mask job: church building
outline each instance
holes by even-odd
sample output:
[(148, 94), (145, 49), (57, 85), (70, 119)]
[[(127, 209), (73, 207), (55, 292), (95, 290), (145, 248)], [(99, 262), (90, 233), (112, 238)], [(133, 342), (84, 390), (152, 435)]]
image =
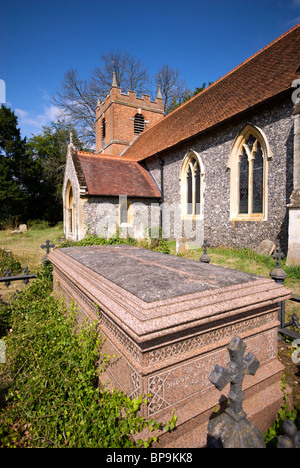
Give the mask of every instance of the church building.
[(110, 92), (101, 103), (98, 99), (96, 111), (96, 140), (94, 153), (78, 151), (70, 141), (68, 149), (63, 191), (65, 236), (70, 239), (79, 240), (88, 232), (102, 236), (113, 235), (118, 228), (121, 234), (139, 238), (151, 236), (161, 228), (164, 236), (172, 239), (185, 238), (193, 245), (201, 246), (205, 238), (213, 246), (245, 247), (256, 249), (264, 239), (272, 240), (287, 256), (287, 264), (300, 264), (300, 24), (299, 24), (169, 114), (164, 116), (162, 95), (159, 88), (154, 102), (148, 95), (137, 96), (132, 90), (125, 93), (118, 87), (114, 75)]

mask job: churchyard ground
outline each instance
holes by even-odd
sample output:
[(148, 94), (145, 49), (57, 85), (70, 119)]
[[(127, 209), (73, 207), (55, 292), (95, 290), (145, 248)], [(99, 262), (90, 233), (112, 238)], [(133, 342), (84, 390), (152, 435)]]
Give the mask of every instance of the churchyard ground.
[[(40, 247), (48, 239), (57, 246), (64, 241), (63, 229), (61, 224), (50, 228), (46, 223), (36, 224), (29, 228), (27, 232), (20, 234), (12, 234), (11, 229), (0, 231), (0, 249), (5, 249), (10, 250), (15, 257), (20, 261), (22, 268), (29, 267), (30, 272), (34, 273), (41, 263), (45, 255), (45, 250)], [(264, 257), (252, 252), (247, 249), (243, 250), (229, 249), (217, 247), (207, 249), (211, 260), (211, 263), (263, 276), (269, 277), (269, 273), (275, 266), (275, 261), (270, 257)], [(300, 383), (299, 366), (293, 363), (291, 358), (292, 350), (290, 340), (279, 342), (279, 357), (285, 366), (285, 378), (288, 385), (293, 388), (295, 406), (300, 410)], [(285, 282), (286, 288), (291, 290), (296, 295), (300, 296), (300, 267), (291, 269)], [(8, 288), (0, 283), (0, 293), (3, 300), (7, 301), (12, 294), (17, 290), (21, 290), (24, 286), (22, 282), (15, 282)], [(286, 321), (295, 313), (300, 317), (300, 304), (291, 301), (287, 301), (286, 306)], [(203, 252), (202, 248), (187, 250), (182, 256), (198, 261)], [(176, 241), (168, 241), (168, 245), (170, 250), (170, 254), (176, 255)]]
[[(41, 245), (44, 245), (46, 240), (49, 239), (51, 243), (57, 245), (64, 239), (63, 227), (59, 224), (53, 227), (49, 227), (44, 221), (39, 223), (36, 223), (26, 232), (19, 234), (13, 234), (13, 229), (10, 228), (5, 230), (0, 231), (0, 249), (10, 250), (14, 257), (19, 260), (19, 261), (23, 270), (27, 265), (30, 272), (35, 273), (36, 269), (41, 263), (46, 254), (45, 249), (41, 249)], [(7, 289), (3, 283), (0, 286), (0, 293), (4, 301), (7, 301), (12, 294), (17, 290), (21, 290), (23, 286), (23, 283), (18, 281), (11, 284)]]
[[(49, 227), (46, 222), (37, 222), (29, 228), (27, 232), (20, 234), (13, 234), (11, 229), (0, 231), (0, 249), (4, 249), (11, 250), (12, 254), (20, 261), (22, 268), (28, 267), (33, 274), (45, 255), (45, 251), (40, 247), (48, 239), (57, 246), (64, 240), (63, 226), (59, 224), (53, 227)], [(211, 263), (259, 275), (268, 277), (270, 272), (275, 266), (275, 261), (270, 257), (266, 257), (258, 255), (247, 249), (241, 250), (215, 247), (208, 249)], [(295, 294), (300, 296), (300, 267), (294, 269), (285, 281), (285, 286)], [(290, 316), (295, 313), (300, 317), (300, 304), (294, 302), (288, 301), (286, 305), (286, 317), (288, 320)], [(182, 256), (198, 261), (202, 254), (203, 248), (187, 250)], [(13, 292), (13, 288), (18, 289), (16, 283), (7, 290), (4, 286), (0, 285), (0, 293), (3, 299), (7, 298), (10, 293)], [(176, 241), (168, 241), (171, 254), (176, 255)]]

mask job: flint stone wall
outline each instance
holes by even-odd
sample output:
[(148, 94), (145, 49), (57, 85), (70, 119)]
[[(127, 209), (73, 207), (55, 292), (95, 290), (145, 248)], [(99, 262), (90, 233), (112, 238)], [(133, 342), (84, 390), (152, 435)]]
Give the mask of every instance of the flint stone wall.
[[(83, 208), (86, 218), (86, 224), (90, 233), (99, 236), (108, 237), (115, 234), (118, 222), (119, 204), (119, 197), (89, 197), (85, 202)], [(128, 201), (132, 204), (131, 208), (134, 212), (134, 223), (129, 223), (127, 227), (128, 235), (132, 237), (147, 237), (149, 229), (159, 224), (159, 206), (157, 200), (141, 199), (128, 197)], [(126, 227), (125, 228), (123, 234), (124, 234)]]
[[(183, 160), (190, 149), (196, 151), (200, 156), (204, 165), (204, 211), (203, 236), (210, 241), (211, 245), (234, 246), (241, 248), (257, 248), (261, 241), (268, 238), (280, 245), (283, 251), (287, 251), (288, 224), (286, 207), (293, 189), (293, 104), (289, 97), (285, 97), (264, 105), (224, 124), (215, 129), (205, 133), (159, 155), (164, 162), (164, 202), (172, 204), (180, 204), (180, 168)], [(258, 127), (265, 133), (274, 156), (268, 163), (268, 216), (266, 221), (257, 222), (253, 221), (234, 222), (230, 221), (230, 171), (228, 167), (229, 156), (236, 137), (247, 123)], [(151, 174), (160, 188), (160, 167), (157, 158), (152, 158), (147, 164)]]

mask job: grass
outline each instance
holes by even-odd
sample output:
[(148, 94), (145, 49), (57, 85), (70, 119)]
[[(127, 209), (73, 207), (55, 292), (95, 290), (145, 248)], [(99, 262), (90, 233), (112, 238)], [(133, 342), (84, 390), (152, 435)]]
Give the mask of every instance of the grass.
[[(270, 272), (275, 268), (276, 262), (271, 256), (266, 256), (260, 255), (249, 249), (239, 249), (217, 247), (208, 249), (208, 254), (211, 260), (210, 263), (222, 266), (228, 268), (234, 269), (254, 274), (265, 277), (269, 277)], [(287, 267), (283, 259), (282, 266), (287, 273), (287, 277), (284, 284), (286, 288), (290, 290), (293, 294), (300, 295), (300, 267)], [(292, 301), (287, 301), (285, 313), (286, 315), (286, 320), (287, 322), (294, 313), (300, 317), (300, 304)], [(199, 260), (203, 252), (202, 248), (192, 249), (185, 252), (182, 256), (195, 260)], [(176, 255), (176, 241), (168, 241), (171, 254)]]
[[(62, 224), (50, 228), (45, 222), (32, 222), (27, 232), (20, 234), (12, 234), (10, 228), (0, 232), (0, 249), (9, 249), (12, 253), (19, 261), (23, 267), (28, 266), (30, 271), (34, 273), (40, 264), (41, 264), (46, 252), (41, 247), (48, 238), (53, 244), (57, 245), (64, 241), (64, 236)], [(260, 255), (249, 249), (237, 249), (216, 247), (218, 248), (208, 248), (208, 253), (211, 259), (211, 264), (216, 264), (225, 267), (256, 274), (260, 276), (268, 277), (271, 270), (275, 267), (276, 263), (271, 256), (268, 257)], [(285, 287), (290, 290), (296, 295), (300, 295), (300, 267), (295, 267), (287, 268), (283, 260), (282, 265), (288, 275), (285, 281)], [(7, 300), (9, 295), (22, 288), (22, 283), (16, 282), (10, 286), (8, 291), (5, 286), (0, 284), (0, 293), (3, 299)], [(292, 314), (296, 314), (300, 317), (300, 304), (291, 301), (287, 301), (286, 306), (286, 318), (288, 321)], [(203, 252), (202, 248), (188, 250), (182, 256), (195, 260), (199, 260)], [(176, 241), (168, 241), (167, 244), (172, 255), (176, 255)]]
[(64, 238), (63, 228), (59, 225), (52, 227), (45, 226), (41, 228), (37, 225), (29, 228), (27, 232), (20, 234), (12, 234), (10, 230), (0, 231), (0, 248), (11, 250), (12, 254), (19, 260), (23, 268), (27, 265), (30, 271), (34, 272), (41, 263), (46, 253), (40, 246), (44, 244), (48, 238), (53, 244), (57, 245)]
[[(50, 227), (45, 223), (32, 223), (27, 232), (20, 234), (12, 234), (10, 229), (0, 231), (0, 249), (9, 249), (12, 253), (19, 261), (23, 268), (28, 265), (30, 272), (35, 272), (45, 255), (45, 250), (40, 247), (48, 238), (53, 244), (57, 245), (64, 241), (64, 236), (62, 225), (60, 224), (54, 227)], [(211, 259), (211, 264), (216, 264), (225, 267), (239, 270), (267, 277), (276, 264), (272, 257), (268, 257), (257, 254), (249, 249), (213, 248), (209, 248), (208, 253)], [(282, 264), (288, 275), (285, 281), (285, 286), (296, 294), (300, 296), (300, 267), (289, 268)], [(182, 256), (195, 260), (199, 260), (203, 252), (202, 248), (188, 250)], [(176, 255), (176, 241), (168, 241), (167, 244), (172, 255)]]
[[(51, 243), (57, 245), (64, 237), (63, 229), (61, 225), (50, 227), (45, 223), (39, 224), (36, 223), (29, 228), (27, 232), (19, 234), (12, 234), (11, 229), (8, 229), (0, 231), (0, 249), (10, 250), (13, 256), (18, 260), (22, 267), (22, 271), (27, 265), (30, 272), (34, 274), (42, 263), (42, 259), (46, 256), (46, 250), (41, 248), (41, 245), (44, 245), (46, 240), (49, 239)], [(0, 283), (0, 294), (3, 300), (7, 302), (14, 293), (23, 289), (24, 285), (21, 281), (12, 282), (8, 289), (5, 287), (4, 283)]]

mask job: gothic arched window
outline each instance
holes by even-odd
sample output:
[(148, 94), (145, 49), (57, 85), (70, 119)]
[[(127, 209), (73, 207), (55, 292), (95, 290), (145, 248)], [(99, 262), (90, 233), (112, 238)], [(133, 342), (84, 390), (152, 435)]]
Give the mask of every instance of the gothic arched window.
[(66, 235), (73, 235), (74, 233), (75, 210), (74, 209), (74, 196), (73, 189), (72, 185), (70, 181), (68, 181), (66, 191), (65, 199), (66, 217)]
[(244, 220), (261, 220), (267, 218), (267, 180), (268, 160), (273, 156), (264, 133), (255, 126), (247, 125), (236, 139), (230, 156), (228, 165), (231, 170), (230, 201), (230, 209), (231, 219)]
[(128, 208), (127, 203), (122, 203), (120, 206), (120, 224), (127, 224), (128, 222)]
[(190, 151), (183, 162), (180, 176), (182, 188), (182, 198), (183, 216), (187, 215), (190, 216), (201, 216), (202, 189), (201, 179), (203, 175), (203, 168), (200, 159), (196, 153), (192, 151)]

